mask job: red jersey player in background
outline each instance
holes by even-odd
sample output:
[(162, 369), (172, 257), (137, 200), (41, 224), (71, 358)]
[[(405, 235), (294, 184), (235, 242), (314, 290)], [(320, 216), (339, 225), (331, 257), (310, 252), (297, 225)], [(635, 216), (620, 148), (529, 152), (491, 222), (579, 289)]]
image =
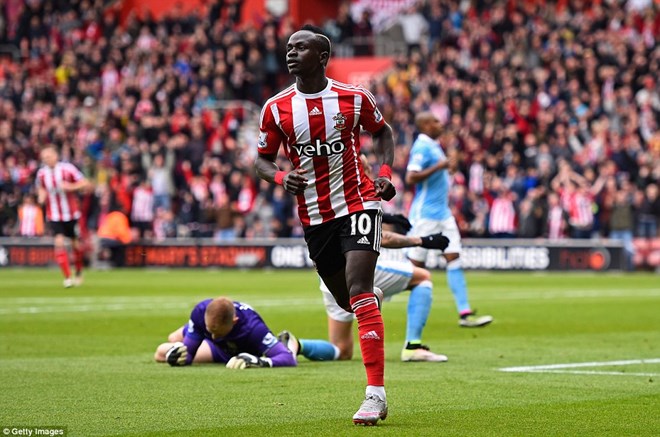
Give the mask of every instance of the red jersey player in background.
[[(340, 83), (326, 77), (325, 73), (330, 54), (330, 40), (315, 26), (306, 26), (290, 37), (287, 46), (287, 67), (296, 78), (295, 84), (269, 99), (262, 109), (258, 145), (258, 156), (255, 163), (256, 172), (263, 180), (283, 186), (285, 190), (297, 197), (299, 215), (311, 257), (319, 274), (341, 307), (355, 313), (358, 323), (360, 348), (367, 375), (366, 397), (353, 419), (355, 424), (373, 425), (388, 415), (384, 384), (384, 328), (377, 300), (373, 291), (374, 271), (380, 248), (382, 211), (380, 201), (392, 199), (397, 192), (390, 180), (394, 149), (393, 132), (376, 107), (374, 97), (364, 88)], [(361, 127), (373, 135), (376, 153), (382, 162), (379, 176), (373, 182), (364, 172), (360, 158), (359, 136)], [(289, 172), (282, 171), (275, 162), (281, 144), (294, 169)]]
[[(41, 151), (41, 158), (43, 165), (37, 172), (36, 181), (39, 204), (46, 204), (46, 216), (54, 235), (54, 248), (55, 258), (64, 276), (64, 288), (82, 284), (83, 252), (76, 230), (77, 220), (81, 217), (76, 192), (88, 187), (88, 182), (73, 164), (60, 162), (58, 153), (54, 146), (48, 146)], [(65, 244), (65, 238), (70, 238), (74, 256), (75, 278), (71, 278), (71, 272), (68, 253)]]

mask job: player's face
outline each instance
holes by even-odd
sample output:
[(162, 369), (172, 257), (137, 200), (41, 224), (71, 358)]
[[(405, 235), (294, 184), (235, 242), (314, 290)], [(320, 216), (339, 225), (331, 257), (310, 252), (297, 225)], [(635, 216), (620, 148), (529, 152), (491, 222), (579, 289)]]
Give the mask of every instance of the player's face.
[(46, 149), (41, 152), (41, 156), (42, 162), (46, 165), (50, 167), (54, 167), (56, 165), (58, 157), (56, 152), (52, 149), (48, 148), (49, 149)]
[(442, 125), (439, 119), (434, 117), (429, 121), (429, 132), (430, 132), (429, 136), (434, 139), (439, 137), (441, 135), (442, 131)]
[(291, 74), (298, 75), (305, 75), (321, 67), (321, 58), (315, 40), (315, 36), (312, 32), (306, 31), (298, 31), (291, 36), (287, 44), (287, 51), (286, 60), (288, 69)]

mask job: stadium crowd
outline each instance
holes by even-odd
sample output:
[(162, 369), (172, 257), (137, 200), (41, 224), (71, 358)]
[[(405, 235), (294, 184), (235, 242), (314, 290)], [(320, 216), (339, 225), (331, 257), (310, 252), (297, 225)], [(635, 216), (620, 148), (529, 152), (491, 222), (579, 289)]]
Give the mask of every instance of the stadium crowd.
[[(397, 56), (394, 68), (367, 84), (397, 137), (394, 180), (400, 195), (385, 206), (391, 212), (405, 212), (412, 194), (403, 182), (409, 150), (415, 135), (414, 114), (428, 109), (444, 123), (441, 145), (461, 163), (453, 176), (452, 205), (462, 233), (472, 237), (578, 238), (609, 237), (622, 239), (630, 252), (633, 237), (656, 238), (660, 216), (660, 5), (650, 0), (471, 1), (399, 2), (406, 6), (388, 24), (401, 26), (408, 53)], [(52, 143), (94, 183), (95, 191), (84, 195), (82, 229), (96, 229), (115, 203), (122, 208), (146, 239), (185, 236), (223, 239), (300, 236), (292, 197), (256, 178), (252, 170), (257, 138), (240, 134), (250, 117), (244, 106), (229, 106), (225, 103), (243, 99), (260, 106), (265, 98), (290, 82), (283, 62), (286, 39), (301, 23), (268, 15), (249, 25), (238, 24), (241, 0), (211, 2), (205, 12), (186, 16), (175, 9), (161, 21), (130, 15), (121, 26), (119, 12), (100, 0), (30, 0), (4, 2), (0, 24), (0, 47), (15, 47), (15, 52), (0, 53), (0, 235), (38, 235), (49, 230), (24, 218), (35, 216), (34, 182), (40, 148)], [(348, 2), (337, 19), (323, 24), (343, 55), (370, 53), (373, 47), (364, 45), (373, 35), (368, 8), (353, 19)], [(362, 143), (367, 154), (371, 147), (368, 135)], [(288, 168), (284, 158), (277, 165)]]

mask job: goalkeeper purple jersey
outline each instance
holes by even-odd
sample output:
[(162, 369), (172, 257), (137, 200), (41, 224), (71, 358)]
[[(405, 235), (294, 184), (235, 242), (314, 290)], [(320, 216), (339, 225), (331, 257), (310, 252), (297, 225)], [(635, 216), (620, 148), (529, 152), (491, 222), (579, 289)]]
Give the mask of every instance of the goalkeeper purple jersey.
[(189, 322), (184, 328), (184, 343), (188, 350), (187, 364), (191, 363), (201, 343), (206, 339), (213, 343), (223, 357), (221, 361), (226, 362), (232, 357), (240, 353), (248, 353), (258, 357), (266, 356), (272, 360), (273, 367), (280, 366), (295, 366), (295, 359), (286, 347), (279, 342), (264, 322), (258, 313), (247, 304), (235, 301), (233, 303), (238, 320), (231, 331), (224, 337), (213, 339), (211, 334), (206, 328), (204, 316), (207, 307), (213, 299), (207, 299), (197, 304), (191, 313)]

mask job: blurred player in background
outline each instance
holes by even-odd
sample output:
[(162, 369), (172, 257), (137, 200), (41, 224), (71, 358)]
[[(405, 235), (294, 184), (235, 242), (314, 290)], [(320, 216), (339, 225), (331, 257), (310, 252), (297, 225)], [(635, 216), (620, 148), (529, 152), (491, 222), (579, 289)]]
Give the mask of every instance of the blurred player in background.
[(188, 324), (170, 334), (167, 342), (158, 346), (154, 357), (157, 362), (167, 362), (172, 366), (183, 366), (195, 363), (224, 363), (227, 368), (235, 369), (275, 367), (289, 367), (297, 365), (296, 357), (283, 345), (275, 337), (257, 312), (248, 305), (240, 302), (232, 301), (225, 297), (203, 300), (192, 310)]
[[(59, 161), (58, 153), (54, 146), (47, 146), (41, 152), (42, 167), (38, 171), (36, 177), (36, 183), (38, 195), (38, 203), (46, 205), (46, 216), (54, 235), (54, 251), (55, 257), (64, 277), (64, 287), (68, 288), (74, 285), (82, 285), (82, 277), (84, 256), (78, 235), (77, 222), (80, 217), (80, 211), (76, 192), (81, 191), (89, 186), (88, 182), (77, 168), (72, 164)], [(73, 252), (75, 271), (75, 276), (72, 278), (65, 237), (70, 239)]]
[[(381, 232), (381, 199), (390, 200), (397, 194), (391, 180), (391, 166), (394, 155), (394, 141), (391, 127), (385, 121), (376, 106), (373, 95), (363, 88), (344, 84), (327, 78), (325, 72), (331, 50), (329, 39), (312, 25), (292, 34), (288, 41), (286, 58), (289, 72), (297, 78), (295, 84), (269, 99), (262, 109), (258, 145), (258, 156), (255, 162), (256, 173), (264, 180), (283, 186), (286, 191), (297, 196), (298, 211), (311, 257), (319, 274), (341, 307), (356, 314), (363, 360), (367, 376), (366, 398), (352, 420), (356, 424), (373, 425), (388, 415), (384, 383), (384, 327), (377, 300), (373, 292), (374, 271), (380, 248)], [(362, 168), (359, 139), (361, 127), (372, 134), (381, 165), (379, 176), (373, 181), (366, 176)], [(282, 171), (275, 162), (281, 143), (294, 168), (291, 172)]]
[[(462, 248), (460, 233), (455, 219), (452, 215), (448, 203), (450, 184), (448, 170), (457, 164), (451, 159), (447, 159), (437, 139), (442, 131), (442, 124), (430, 111), (417, 114), (415, 121), (419, 134), (412, 147), (406, 173), (406, 183), (415, 186), (415, 194), (410, 208), (409, 219), (413, 226), (409, 235), (425, 235), (441, 232), (451, 240), (449, 246), (442, 255), (446, 260), (447, 281), (454, 298), (459, 315), (459, 325), (463, 327), (479, 327), (487, 325), (494, 319), (489, 315), (477, 316), (470, 306), (468, 301), (466, 281), (459, 256)], [(424, 267), (428, 254), (428, 248), (416, 247), (409, 250), (408, 257), (416, 266)]]

